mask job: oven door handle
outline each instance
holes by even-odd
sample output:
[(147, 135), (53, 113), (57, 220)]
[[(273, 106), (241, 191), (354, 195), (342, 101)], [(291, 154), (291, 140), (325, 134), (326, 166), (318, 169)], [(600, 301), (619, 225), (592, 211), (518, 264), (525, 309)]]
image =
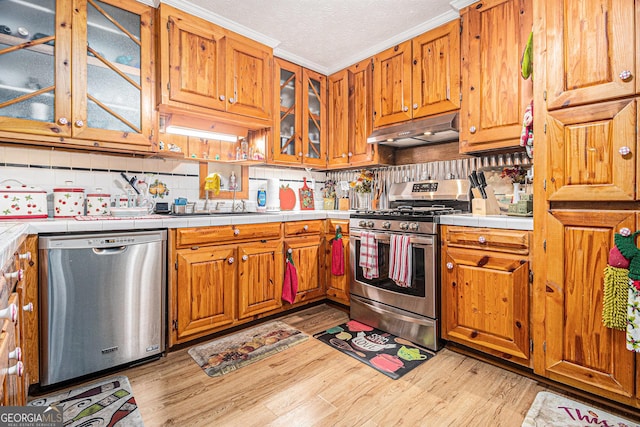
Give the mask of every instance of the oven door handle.
[[(377, 242), (388, 243), (390, 243), (390, 235), (387, 233), (374, 233), (375, 238)], [(358, 238), (356, 239), (361, 239), (361, 233), (359, 232), (355, 232), (351, 231), (351, 237)]]
[[(414, 235), (410, 235), (411, 239), (411, 244), (418, 246), (434, 246), (434, 237), (421, 235), (422, 236)], [(396, 233), (374, 233), (376, 241), (383, 243), (390, 244), (390, 238), (391, 234), (398, 234)], [(361, 233), (352, 231), (351, 236), (352, 238), (361, 239)]]

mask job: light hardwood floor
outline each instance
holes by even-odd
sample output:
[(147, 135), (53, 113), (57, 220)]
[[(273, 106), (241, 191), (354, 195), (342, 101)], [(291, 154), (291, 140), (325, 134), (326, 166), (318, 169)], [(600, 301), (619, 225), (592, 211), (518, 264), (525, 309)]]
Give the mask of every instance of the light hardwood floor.
[[(533, 380), (445, 349), (430, 360), (397, 380), (393, 380), (352, 358), (311, 337), (309, 340), (268, 358), (221, 377), (209, 378), (190, 357), (185, 349), (172, 352), (160, 360), (123, 371), (129, 378), (146, 427), (167, 426), (410, 426), (520, 426), (535, 395), (545, 388)], [(347, 321), (349, 316), (342, 310), (323, 304), (288, 315), (280, 319), (310, 335)]]

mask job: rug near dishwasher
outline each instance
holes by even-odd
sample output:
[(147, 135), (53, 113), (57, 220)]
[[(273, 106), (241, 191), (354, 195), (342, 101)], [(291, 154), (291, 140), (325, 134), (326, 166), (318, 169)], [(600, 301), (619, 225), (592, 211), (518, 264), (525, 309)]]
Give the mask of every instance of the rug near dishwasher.
[(116, 376), (94, 383), (80, 387), (39, 397), (29, 402), (28, 406), (62, 407), (63, 425), (69, 427), (89, 426), (94, 427), (105, 426), (112, 427), (142, 427), (144, 424), (136, 403), (130, 384), (126, 376)]
[(280, 321), (271, 321), (198, 346), (190, 348), (188, 353), (195, 361), (209, 376), (214, 377), (226, 374), (285, 350), (308, 339), (308, 335)]
[(395, 380), (432, 358), (436, 354), (414, 344), (407, 340), (364, 324), (354, 320), (350, 321), (331, 328), (323, 332), (314, 335), (315, 338), (375, 369), (381, 373)]
[(538, 393), (527, 414), (522, 424), (522, 427), (582, 427), (593, 426), (640, 427), (638, 423), (625, 419), (589, 405), (578, 402), (563, 396), (548, 392), (543, 391)]

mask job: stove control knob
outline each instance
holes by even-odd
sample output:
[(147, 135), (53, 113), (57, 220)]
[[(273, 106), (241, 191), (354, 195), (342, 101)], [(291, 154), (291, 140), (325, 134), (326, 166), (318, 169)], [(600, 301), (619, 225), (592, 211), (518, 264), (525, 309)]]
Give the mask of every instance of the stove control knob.
[(384, 221), (382, 224), (382, 228), (387, 229), (387, 230), (391, 228), (391, 223), (388, 221)]
[(408, 230), (409, 226), (408, 223), (403, 222), (399, 224), (399, 228), (402, 230)]
[(366, 227), (366, 221), (359, 221), (358, 226), (364, 228)]
[(410, 224), (409, 225), (409, 229), (412, 231), (417, 231), (419, 227), (418, 223), (412, 223)]
[(372, 221), (367, 221), (367, 227), (372, 228), (374, 227), (374, 222)]

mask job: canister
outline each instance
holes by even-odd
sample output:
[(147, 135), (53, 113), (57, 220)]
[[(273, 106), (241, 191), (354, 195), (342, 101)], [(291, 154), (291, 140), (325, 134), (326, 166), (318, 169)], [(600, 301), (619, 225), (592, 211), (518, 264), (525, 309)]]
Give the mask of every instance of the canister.
[(59, 187), (53, 189), (54, 199), (54, 218), (66, 218), (84, 215), (85, 199), (84, 189), (80, 187), (68, 186), (70, 187)]
[(90, 216), (100, 216), (109, 215), (110, 209), (110, 194), (104, 193), (101, 188), (96, 188), (96, 192), (92, 193), (88, 193), (86, 196), (86, 214)]
[(46, 191), (40, 188), (26, 185), (16, 180), (10, 179), (0, 181), (0, 219), (47, 218), (48, 215), (47, 210)]

